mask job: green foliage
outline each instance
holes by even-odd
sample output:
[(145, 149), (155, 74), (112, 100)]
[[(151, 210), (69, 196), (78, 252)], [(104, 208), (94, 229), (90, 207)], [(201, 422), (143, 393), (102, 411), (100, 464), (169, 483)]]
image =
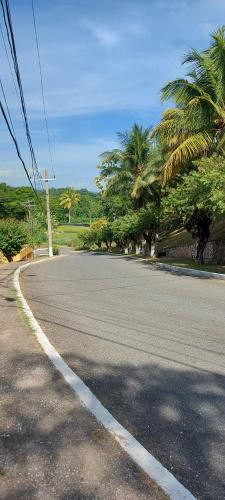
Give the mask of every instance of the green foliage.
[(130, 241), (136, 241), (138, 226), (138, 214), (135, 212), (126, 215), (117, 219), (117, 220), (112, 223), (112, 226), (113, 238), (119, 247), (123, 247), (127, 246)]
[(128, 200), (127, 209), (138, 209), (146, 205), (149, 198), (152, 194), (152, 188), (156, 180), (161, 164), (159, 153), (152, 141), (150, 139), (150, 129), (134, 124), (131, 130), (118, 134), (122, 148), (101, 154), (101, 162), (98, 167), (101, 172), (97, 179), (97, 184), (102, 192), (103, 199), (108, 200), (114, 198), (118, 204), (118, 196), (122, 199), (125, 206)]
[(176, 221), (185, 224), (192, 214), (195, 209), (208, 211), (214, 221), (220, 216), (225, 213), (225, 199), (224, 195), (225, 185), (225, 159), (213, 155), (212, 157), (202, 159), (196, 162), (197, 170), (188, 175), (185, 175), (182, 180), (176, 187), (169, 189), (167, 198), (166, 196), (163, 203), (167, 220), (175, 216)]
[(53, 246), (53, 255), (56, 255), (54, 256), (59, 255), (59, 250), (58, 246), (54, 245)]
[(92, 224), (90, 230), (88, 230), (82, 233), (81, 238), (81, 239), (83, 243), (83, 248), (89, 249), (91, 248), (95, 248), (96, 246), (100, 249), (102, 245), (104, 245), (108, 248), (110, 248), (113, 240), (113, 235), (112, 228), (111, 224), (104, 219), (101, 219)]
[(53, 232), (53, 242), (54, 244), (59, 246), (66, 245), (71, 247), (75, 249), (79, 249), (81, 247), (82, 243), (82, 234), (86, 232), (89, 232), (89, 229), (85, 227), (79, 226), (58, 226)]
[(164, 182), (168, 181), (186, 168), (192, 169), (192, 160), (199, 159), (203, 156), (211, 154), (216, 151), (224, 155), (225, 147), (225, 66), (224, 60), (225, 48), (225, 27), (223, 26), (211, 35), (211, 44), (207, 49), (201, 52), (193, 50), (184, 58), (184, 63), (191, 64), (191, 71), (189, 70), (186, 78), (181, 78), (168, 82), (161, 91), (162, 101), (170, 99), (174, 101), (175, 107), (164, 112), (161, 123), (154, 128), (152, 134), (158, 141), (162, 148), (164, 156), (163, 174)]
[(23, 222), (19, 221), (15, 219), (0, 219), (0, 249), (3, 253), (9, 260), (21, 250), (24, 245), (29, 243), (29, 233), (27, 224)]
[(59, 201), (60, 205), (63, 206), (64, 209), (68, 209), (68, 212), (69, 222), (70, 224), (71, 214), (71, 208), (74, 208), (80, 201), (80, 197), (79, 195), (74, 188), (67, 188), (61, 195)]
[(90, 228), (91, 230), (95, 230), (97, 231), (101, 229), (107, 224), (107, 220), (105, 218), (101, 218), (96, 220), (92, 223), (91, 222)]
[(112, 227), (113, 239), (118, 245), (122, 247), (127, 246), (131, 242), (137, 243), (143, 236), (147, 240), (152, 238), (153, 234), (154, 235), (159, 223), (159, 211), (153, 204), (148, 204), (146, 208), (143, 208), (138, 211), (132, 212), (118, 219), (112, 223)]
[(212, 157), (202, 159), (195, 162), (198, 169), (183, 177), (182, 181), (175, 187), (168, 189), (168, 195), (164, 198), (162, 206), (164, 222), (167, 228), (170, 228), (172, 222), (175, 226), (184, 225), (195, 237), (196, 229), (196, 224), (200, 223), (202, 217), (207, 217), (210, 222), (214, 222), (220, 218), (225, 212), (225, 199), (224, 195), (225, 189), (225, 159), (214, 155)]
[[(80, 198), (79, 203), (74, 207), (71, 208), (71, 214), (72, 220), (77, 222), (84, 223), (88, 223), (92, 220), (96, 219), (102, 215), (102, 209), (100, 197), (99, 193), (94, 193), (89, 191), (85, 189), (82, 189), (78, 191)], [(50, 189), (50, 201), (51, 211), (54, 215), (56, 219), (56, 224), (65, 222), (65, 211), (60, 204), (60, 197), (65, 190), (65, 189), (60, 188), (58, 189)]]
[(72, 236), (75, 233), (82, 233), (87, 227), (88, 226), (80, 225), (60, 225), (56, 227), (57, 232), (70, 233)]
[(92, 229), (84, 231), (80, 236), (80, 239), (82, 244), (82, 248), (86, 249), (90, 249), (93, 245), (98, 244), (96, 243), (97, 239), (97, 233), (96, 231)]
[(22, 221), (26, 217), (27, 211), (26, 207), (24, 205), (27, 201), (34, 202), (34, 197), (32, 189), (29, 187), (10, 187), (4, 183), (0, 183), (0, 218), (16, 218)]
[[(29, 201), (37, 205), (36, 199), (34, 199), (33, 193), (30, 187), (13, 187), (9, 186), (4, 183), (0, 183), (0, 218), (6, 218), (11, 217), (23, 220), (27, 218), (27, 214), (28, 212), (24, 204)], [(103, 215), (102, 209), (101, 198), (98, 193), (91, 192), (86, 189), (82, 189), (76, 192), (80, 195), (80, 201), (78, 205), (76, 205), (75, 209), (71, 208), (71, 215), (76, 222), (87, 223)], [(50, 206), (53, 219), (54, 225), (65, 222), (65, 210), (60, 204), (59, 198), (67, 188), (50, 188)], [(39, 192), (39, 195), (43, 202), (43, 206), (45, 206), (45, 196), (44, 192)], [(34, 219), (36, 219), (36, 212), (40, 211), (40, 207), (36, 206), (34, 210)], [(43, 210), (44, 220), (45, 225), (45, 210)]]

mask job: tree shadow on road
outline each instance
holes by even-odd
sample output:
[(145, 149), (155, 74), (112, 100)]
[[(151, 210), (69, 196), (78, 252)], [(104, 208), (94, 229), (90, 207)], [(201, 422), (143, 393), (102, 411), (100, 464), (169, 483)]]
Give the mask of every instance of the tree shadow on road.
[(135, 367), (129, 363), (118, 366), (111, 364), (104, 364), (94, 363), (85, 358), (78, 358), (68, 353), (63, 355), (68, 363), (82, 378), (104, 405), (119, 421), (123, 425), (190, 490), (200, 499), (224, 498), (225, 484), (224, 472), (225, 454), (224, 432), (225, 424), (225, 377), (218, 375), (191, 370), (164, 368), (160, 367), (156, 364), (148, 363)]
[(131, 500), (151, 498), (154, 500), (166, 498), (160, 489), (131, 462), (110, 434), (104, 430), (100, 424), (83, 409), (75, 395), (42, 352), (26, 353), (26, 345), (23, 353), (12, 354), (7, 364), (2, 363), (0, 383), (1, 387), (0, 456), (0, 498), (5, 500), (58, 499), (64, 500), (75, 499), (90, 499), (123, 498)]

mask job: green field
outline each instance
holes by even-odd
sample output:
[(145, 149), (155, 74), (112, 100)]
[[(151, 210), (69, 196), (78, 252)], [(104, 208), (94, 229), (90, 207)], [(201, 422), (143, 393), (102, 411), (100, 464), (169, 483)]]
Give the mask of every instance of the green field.
[(79, 249), (81, 245), (80, 235), (84, 232), (89, 230), (89, 228), (84, 226), (74, 226), (60, 225), (54, 230), (53, 235), (53, 244), (57, 246), (64, 246), (64, 245), (72, 247), (75, 249)]
[(58, 225), (56, 229), (57, 232), (70, 233), (72, 234), (76, 233), (80, 233), (84, 231), (85, 230), (90, 229), (86, 226), (76, 226), (62, 225)]

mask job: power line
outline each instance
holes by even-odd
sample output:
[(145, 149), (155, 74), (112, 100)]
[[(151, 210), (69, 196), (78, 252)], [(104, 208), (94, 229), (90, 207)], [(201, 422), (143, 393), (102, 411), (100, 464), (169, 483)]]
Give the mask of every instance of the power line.
[(8, 52), (6, 44), (2, 27), (1, 22), (0, 23), (0, 27), (1, 35), (5, 51), (6, 56), (8, 63), (11, 75), (13, 83), (17, 98), (19, 106), (20, 112), (23, 121), (23, 116), (22, 111), (21, 104), (18, 92), (16, 85), (15, 79), (13, 73), (12, 67), (10, 61)]
[(0, 79), (0, 84), (3, 96), (5, 103), (6, 108), (8, 113), (9, 119), (13, 133), (15, 138), (16, 138), (16, 136), (14, 128), (12, 121), (12, 120), (9, 108), (8, 106), (6, 97), (3, 85), (1, 78)]
[(34, 151), (30, 133), (25, 102), (22, 84), (17, 55), (16, 47), (13, 29), (10, 8), (8, 0), (2, 1), (4, 0), (0, 0), (3, 13), (3, 17), (7, 36), (10, 48), (12, 58), (15, 72), (17, 81), (22, 108), (22, 110), (24, 121), (27, 138), (31, 156), (35, 187), (36, 187), (36, 176), (40, 182), (41, 177), (38, 168)]
[(36, 198), (41, 207), (42, 209), (43, 207), (41, 201), (34, 186), (33, 185), (31, 180), (25, 163), (21, 155), (17, 141), (14, 135), (12, 130), (3, 105), (0, 99), (0, 109), (2, 113), (4, 119), (6, 123), (8, 130), (13, 141), (16, 149), (17, 155), (20, 160), (22, 164), (29, 182)]
[(47, 117), (46, 110), (45, 99), (44, 94), (43, 77), (41, 63), (39, 45), (38, 38), (36, 21), (35, 17), (34, 4), (33, 0), (31, 0), (32, 11), (34, 28), (35, 34), (36, 45), (38, 58), (39, 71), (40, 75), (41, 90), (42, 96), (43, 110), (45, 125), (47, 137), (49, 154), (50, 162), (51, 167), (54, 178), (55, 178), (55, 174), (54, 170), (53, 163), (51, 148), (49, 132)]

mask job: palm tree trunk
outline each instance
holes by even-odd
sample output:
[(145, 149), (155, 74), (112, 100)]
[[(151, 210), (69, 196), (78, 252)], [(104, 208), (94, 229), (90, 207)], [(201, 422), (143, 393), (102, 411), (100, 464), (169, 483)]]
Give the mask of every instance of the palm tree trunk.
[(68, 216), (69, 224), (71, 219), (70, 212), (70, 207), (68, 210)]

